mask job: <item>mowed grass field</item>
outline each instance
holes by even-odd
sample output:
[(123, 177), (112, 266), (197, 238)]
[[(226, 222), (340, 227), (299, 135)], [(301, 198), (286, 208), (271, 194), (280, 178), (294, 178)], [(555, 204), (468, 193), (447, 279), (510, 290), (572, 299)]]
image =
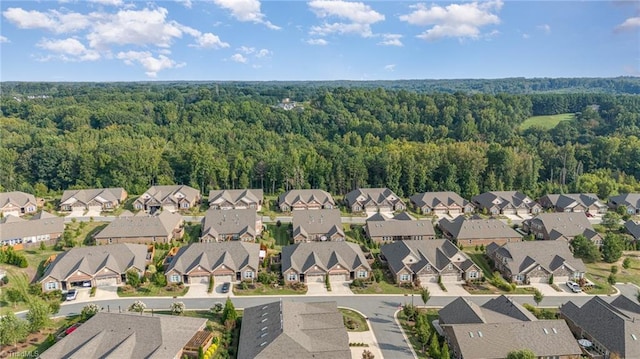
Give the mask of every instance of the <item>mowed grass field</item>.
[(551, 129), (557, 126), (561, 121), (573, 120), (576, 116), (572, 113), (566, 113), (564, 114), (553, 115), (535, 116), (531, 117), (524, 121), (520, 126), (520, 130), (525, 130), (533, 126), (541, 127), (547, 129)]

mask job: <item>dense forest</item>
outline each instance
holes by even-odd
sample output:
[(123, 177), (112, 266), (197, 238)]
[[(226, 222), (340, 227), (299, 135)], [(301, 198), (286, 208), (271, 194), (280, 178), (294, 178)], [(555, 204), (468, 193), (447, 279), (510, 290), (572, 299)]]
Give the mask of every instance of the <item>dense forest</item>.
[[(214, 188), (264, 188), (267, 193), (277, 193), (292, 188), (322, 188), (340, 195), (360, 186), (387, 186), (405, 197), (419, 191), (453, 190), (468, 198), (487, 190), (519, 189), (533, 196), (549, 192), (572, 191), (595, 192), (604, 198), (618, 192), (640, 191), (640, 95), (640, 81), (636, 78), (596, 79), (482, 80), (447, 82), (380, 82), (376, 88), (365, 83), (354, 86), (343, 83), (113, 83), (106, 84), (58, 83), (3, 83), (0, 126), (0, 190), (20, 190), (41, 195), (70, 188), (121, 186), (133, 194), (143, 193), (151, 184), (189, 183), (205, 193)], [(575, 119), (562, 122), (551, 130), (535, 126), (521, 131), (518, 126), (530, 116), (575, 113)], [(275, 106), (286, 97), (298, 102), (298, 107), (288, 112)], [(581, 91), (590, 84), (601, 91)]]

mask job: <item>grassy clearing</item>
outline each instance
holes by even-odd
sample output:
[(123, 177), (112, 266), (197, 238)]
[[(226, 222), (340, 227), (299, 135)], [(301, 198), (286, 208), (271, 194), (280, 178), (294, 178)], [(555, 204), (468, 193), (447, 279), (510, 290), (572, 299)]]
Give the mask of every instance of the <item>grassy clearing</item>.
[(269, 233), (269, 237), (273, 238), (275, 241), (275, 245), (280, 247), (285, 246), (291, 244), (291, 240), (288, 228), (289, 228), (288, 224), (282, 224), (278, 226), (274, 224), (268, 224), (267, 227)]
[(489, 280), (493, 278), (493, 272), (489, 263), (487, 259), (484, 254), (480, 252), (476, 252), (466, 251), (465, 253), (471, 258), (474, 263), (480, 267), (483, 272), (484, 277)]
[(119, 297), (142, 297), (146, 296), (151, 297), (180, 297), (185, 295), (189, 289), (189, 287), (184, 287), (183, 289), (171, 290), (167, 290), (167, 287), (159, 287), (153, 284), (147, 283), (142, 285), (138, 288), (128, 291), (123, 289), (125, 287), (118, 287), (117, 293)]
[(268, 295), (305, 295), (307, 291), (306, 287), (304, 290), (297, 290), (284, 286), (280, 286), (276, 287), (266, 286), (260, 283), (253, 283), (255, 284), (249, 285), (247, 289), (241, 289), (234, 284), (233, 293), (238, 296)]
[(525, 130), (529, 128), (534, 126), (541, 127), (545, 129), (552, 129), (558, 125), (562, 121), (573, 120), (576, 116), (572, 113), (566, 113), (562, 114), (554, 115), (534, 116), (529, 118), (523, 122), (520, 126), (520, 130)]
[[(612, 266), (618, 266), (618, 272), (615, 276), (617, 282), (630, 283), (640, 285), (640, 257), (629, 255), (624, 255), (618, 262), (614, 263), (599, 262), (593, 263), (584, 263), (587, 267), (587, 277), (596, 284), (595, 288), (586, 292), (590, 294), (612, 294), (614, 291), (611, 285), (606, 281), (611, 273)], [(623, 269), (622, 264), (623, 260), (628, 257), (630, 260), (630, 267), (627, 269)]]
[(81, 245), (95, 245), (93, 237), (94, 235), (103, 229), (108, 225), (108, 222), (98, 222), (90, 221), (88, 222), (72, 222), (67, 224), (65, 230), (71, 232), (73, 235), (73, 239)]
[(344, 308), (339, 308), (339, 310), (342, 314), (347, 331), (356, 332), (364, 332), (369, 330), (366, 320), (362, 315), (352, 310)]

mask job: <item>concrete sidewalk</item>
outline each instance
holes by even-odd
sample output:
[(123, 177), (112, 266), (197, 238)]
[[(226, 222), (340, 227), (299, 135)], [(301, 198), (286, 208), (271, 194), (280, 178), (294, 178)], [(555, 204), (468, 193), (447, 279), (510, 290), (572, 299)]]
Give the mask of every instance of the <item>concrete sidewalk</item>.
[(382, 352), (374, 332), (373, 332), (371, 324), (368, 318), (361, 312), (353, 308), (343, 307), (338, 308), (345, 308), (356, 312), (365, 318), (369, 330), (364, 332), (348, 332), (349, 343), (364, 343), (367, 347), (362, 347), (350, 346), (352, 359), (358, 359), (362, 358), (362, 355), (365, 350), (369, 350), (374, 356), (374, 358), (383, 358)]

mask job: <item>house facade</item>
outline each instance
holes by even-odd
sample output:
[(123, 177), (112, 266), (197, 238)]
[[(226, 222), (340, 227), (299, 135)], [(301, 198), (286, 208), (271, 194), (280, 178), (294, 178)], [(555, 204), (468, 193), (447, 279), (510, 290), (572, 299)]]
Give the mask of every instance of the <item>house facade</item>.
[(245, 280), (251, 281), (256, 280), (260, 262), (260, 245), (257, 243), (237, 242), (205, 243), (193, 243), (181, 248), (171, 261), (165, 271), (165, 275), (168, 283), (179, 283), (192, 284), (199, 283), (208, 284), (212, 278), (217, 285), (227, 282), (233, 283)]
[(588, 193), (576, 193), (572, 194), (551, 194), (541, 197), (537, 202), (546, 210), (551, 210), (555, 212), (583, 212), (595, 215), (602, 215), (606, 213), (608, 209), (608, 206), (599, 200), (596, 194)]
[(140, 212), (134, 216), (129, 213), (123, 214), (110, 223), (101, 231), (94, 236), (96, 244), (108, 244), (129, 243), (140, 244), (171, 243), (172, 241), (181, 239), (184, 233), (182, 216), (168, 211), (164, 211), (159, 214), (152, 215)]
[(343, 282), (358, 279), (366, 280), (370, 278), (372, 269), (359, 245), (348, 242), (312, 242), (308, 243), (300, 243), (283, 247), (281, 254), (281, 270), (285, 283), (303, 282), (325, 282), (325, 276), (329, 276), (330, 282)]
[(488, 246), (486, 250), (487, 256), (493, 260), (495, 268), (508, 280), (518, 284), (541, 283), (548, 283), (552, 274), (554, 282), (578, 281), (585, 276), (586, 268), (582, 260), (573, 256), (566, 242), (558, 241), (523, 241), (525, 242), (508, 243), (501, 246), (494, 244)]
[(292, 213), (292, 232), (293, 242), (297, 243), (315, 241), (344, 241), (346, 237), (342, 227), (340, 211), (337, 209), (322, 209), (318, 210), (297, 210)]
[(487, 192), (473, 197), (471, 201), (477, 209), (492, 215), (514, 215), (525, 216), (533, 214), (534, 215), (542, 211), (542, 208), (539, 204), (523, 193), (516, 191), (495, 191), (493, 192)]
[(435, 239), (435, 232), (431, 221), (427, 220), (417, 220), (406, 212), (403, 212), (391, 218), (387, 217), (380, 213), (375, 214), (367, 219), (364, 229), (367, 236), (373, 241), (377, 243), (385, 243), (400, 240), (430, 240)]
[(344, 198), (345, 203), (351, 212), (358, 213), (365, 212), (369, 213), (382, 212), (386, 213), (406, 210), (406, 205), (402, 199), (397, 196), (394, 192), (387, 188), (359, 188), (346, 194)]
[(431, 215), (431, 214), (439, 216), (447, 215), (454, 217), (463, 214), (469, 214), (474, 212), (475, 208), (473, 204), (454, 192), (426, 192), (422, 193), (418, 193), (410, 197), (410, 202), (413, 209), (418, 212), (425, 215)]
[(263, 189), (240, 189), (236, 190), (213, 190), (209, 192), (209, 209), (220, 209), (224, 210), (233, 209), (254, 209), (258, 211), (262, 211), (263, 197)]
[(133, 206), (136, 210), (143, 210), (152, 213), (161, 209), (169, 212), (185, 211), (197, 206), (200, 202), (201, 196), (198, 190), (188, 186), (182, 185), (166, 185), (164, 186), (152, 186), (143, 194), (134, 201)]
[(32, 248), (38, 246), (42, 243), (46, 245), (54, 245), (62, 235), (65, 229), (64, 218), (53, 215), (47, 212), (41, 211), (28, 220), (10, 215), (0, 220), (0, 246), (19, 246), (25, 248)]
[(317, 189), (301, 189), (299, 190), (291, 190), (279, 196), (278, 201), (278, 206), (282, 212), (288, 212), (300, 210), (332, 209), (337, 207), (332, 195), (323, 190)]
[(601, 235), (594, 230), (590, 222), (584, 212), (561, 212), (559, 213), (539, 213), (536, 217), (523, 221), (522, 229), (534, 235), (537, 240), (561, 240), (569, 242), (579, 235), (582, 235), (600, 247), (603, 239)]
[(60, 201), (60, 210), (64, 212), (82, 212), (89, 211), (93, 212), (112, 211), (124, 202), (127, 197), (127, 192), (122, 188), (106, 188), (102, 189), (93, 189), (71, 190), (65, 190)]
[(631, 215), (640, 215), (640, 193), (625, 193), (617, 196), (610, 197), (608, 202), (608, 206), (612, 209), (616, 210), (620, 207), (624, 207), (627, 213)]
[(482, 278), (482, 271), (468, 256), (452, 243), (445, 239), (436, 239), (421, 241), (402, 241), (386, 244), (381, 247), (381, 252), (387, 262), (396, 282), (400, 284), (418, 281), (422, 284), (437, 282), (460, 282), (470, 280), (477, 280)]
[(39, 282), (44, 292), (56, 290), (68, 290), (75, 287), (100, 287), (121, 285), (126, 282), (127, 271), (134, 270), (141, 276), (145, 273), (146, 265), (151, 263), (153, 258), (153, 247), (140, 244), (117, 244), (110, 246), (92, 246), (73, 248), (56, 256), (54, 260), (49, 264)]
[(235, 209), (223, 210), (209, 209), (202, 221), (202, 235), (199, 240), (202, 242), (212, 242), (233, 241), (238, 240), (248, 242), (255, 242), (257, 238), (261, 235), (263, 227), (261, 216), (258, 216), (255, 208), (248, 208), (246, 209)]
[(0, 193), (0, 213), (5, 217), (9, 215), (17, 217), (27, 214), (33, 214), (37, 212), (38, 207), (36, 199), (32, 194), (16, 191), (12, 192), (8, 192)]
[(444, 218), (438, 222), (438, 226), (445, 237), (463, 246), (487, 245), (491, 243), (496, 243), (501, 244), (521, 241), (522, 237), (519, 233), (501, 221), (496, 219), (468, 218), (464, 218), (464, 216), (459, 216), (452, 220)]

